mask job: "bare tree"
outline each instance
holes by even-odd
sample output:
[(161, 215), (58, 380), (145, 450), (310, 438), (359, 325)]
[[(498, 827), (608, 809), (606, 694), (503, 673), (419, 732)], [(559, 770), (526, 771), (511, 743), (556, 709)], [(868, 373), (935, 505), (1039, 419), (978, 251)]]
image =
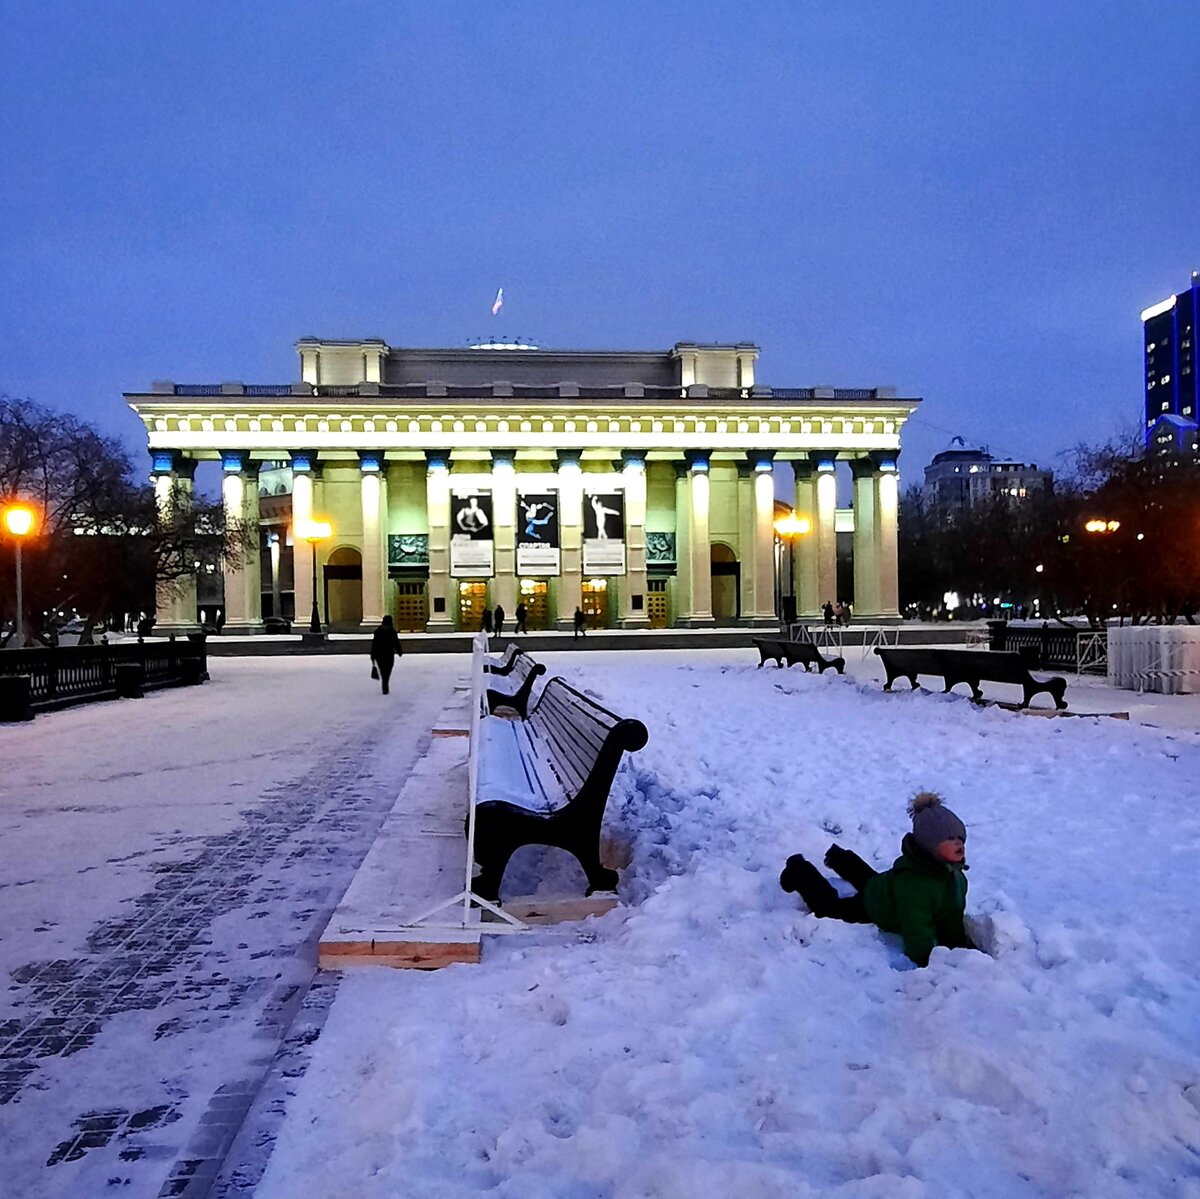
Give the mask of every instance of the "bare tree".
[[(24, 550), (27, 608), (31, 629), (54, 624), (54, 612), (71, 608), (94, 620), (113, 612), (153, 610), (157, 584), (182, 581), (195, 574), (197, 561), (223, 559), (236, 567), (258, 548), (256, 524), (227, 518), (220, 503), (179, 495), (160, 508), (150, 484), (136, 480), (132, 463), (121, 445), (73, 415), (56, 412), (31, 400), (0, 396), (0, 505), (19, 499), (39, 509), (38, 529)], [(11, 558), (0, 551), (0, 615), (12, 604)]]

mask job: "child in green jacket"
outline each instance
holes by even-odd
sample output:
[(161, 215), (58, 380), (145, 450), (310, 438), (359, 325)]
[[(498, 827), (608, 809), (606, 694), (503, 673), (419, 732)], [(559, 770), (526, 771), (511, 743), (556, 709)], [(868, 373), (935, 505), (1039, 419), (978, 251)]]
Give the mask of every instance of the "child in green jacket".
[(965, 854), (966, 827), (934, 792), (920, 792), (910, 802), (913, 830), (903, 838), (900, 855), (889, 870), (878, 873), (856, 854), (835, 844), (826, 853), (824, 863), (854, 887), (856, 894), (843, 899), (812, 863), (799, 854), (789, 857), (779, 880), (784, 891), (797, 893), (815, 916), (853, 923), (873, 923), (883, 931), (900, 935), (906, 955), (919, 966), (927, 966), (933, 947), (974, 948), (963, 924), (967, 888)]

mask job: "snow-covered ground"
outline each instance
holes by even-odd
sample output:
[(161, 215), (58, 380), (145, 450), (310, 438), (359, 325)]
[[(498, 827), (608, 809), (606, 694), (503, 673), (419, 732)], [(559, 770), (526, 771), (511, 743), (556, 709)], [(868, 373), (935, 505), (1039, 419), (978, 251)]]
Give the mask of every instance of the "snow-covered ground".
[(156, 1196), (170, 1174), (198, 1173), (194, 1196), (239, 1124), (313, 975), (315, 940), (376, 833), (467, 661), (466, 656), (409, 656), (397, 669), (391, 696), (382, 698), (364, 657), (213, 659), (207, 684), (40, 716), (31, 725), (0, 725), (0, 1046), (0, 1195), (5, 1199), (90, 1199), (113, 1192), (134, 1199)]
[[(549, 665), (649, 727), (651, 741), (619, 779), (607, 826), (624, 859), (620, 908), (602, 918), (487, 943), (483, 965), (427, 973), (366, 970), (346, 975), (306, 1076), (299, 1083), (257, 1199), (496, 1196), (500, 1199), (632, 1199), (1013, 1196), (1200, 1196), (1200, 934), (1197, 929), (1200, 727), (1193, 697), (1140, 697), (1073, 682), (1067, 695), (1077, 709), (1133, 712), (1135, 719), (1045, 719), (974, 706), (961, 696), (882, 694), (855, 650), (850, 678), (755, 668), (752, 651), (561, 655)], [(937, 950), (928, 970), (911, 968), (895, 940), (867, 927), (816, 921), (776, 881), (786, 855), (800, 850), (817, 860), (833, 839), (885, 867), (899, 850), (908, 795), (921, 787), (939, 790), (969, 826), (970, 910), (989, 953)]]

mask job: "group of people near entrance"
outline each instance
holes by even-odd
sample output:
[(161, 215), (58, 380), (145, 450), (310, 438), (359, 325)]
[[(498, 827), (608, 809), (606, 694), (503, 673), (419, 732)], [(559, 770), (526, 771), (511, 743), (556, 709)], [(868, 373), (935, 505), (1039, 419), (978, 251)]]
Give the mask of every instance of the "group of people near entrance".
[(827, 599), (822, 606), (822, 611), (826, 627), (850, 625), (852, 614), (850, 602), (839, 600), (835, 605)]
[[(482, 615), (481, 628), (483, 632), (500, 637), (502, 636), (507, 615), (502, 605), (498, 604), (494, 609), (485, 608)], [(524, 602), (518, 602), (515, 611), (515, 634), (526, 633), (527, 608)]]

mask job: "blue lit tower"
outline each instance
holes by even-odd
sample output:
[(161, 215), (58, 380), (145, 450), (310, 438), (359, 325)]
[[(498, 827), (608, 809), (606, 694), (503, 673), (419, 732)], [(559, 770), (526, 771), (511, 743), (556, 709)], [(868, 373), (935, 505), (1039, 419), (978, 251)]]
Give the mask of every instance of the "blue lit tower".
[(1192, 272), (1190, 289), (1147, 308), (1141, 313), (1144, 335), (1145, 387), (1145, 413), (1144, 434), (1147, 447), (1160, 452), (1196, 452), (1199, 441), (1197, 420), (1200, 409), (1200, 386), (1196, 366), (1196, 336), (1200, 323), (1200, 272)]

